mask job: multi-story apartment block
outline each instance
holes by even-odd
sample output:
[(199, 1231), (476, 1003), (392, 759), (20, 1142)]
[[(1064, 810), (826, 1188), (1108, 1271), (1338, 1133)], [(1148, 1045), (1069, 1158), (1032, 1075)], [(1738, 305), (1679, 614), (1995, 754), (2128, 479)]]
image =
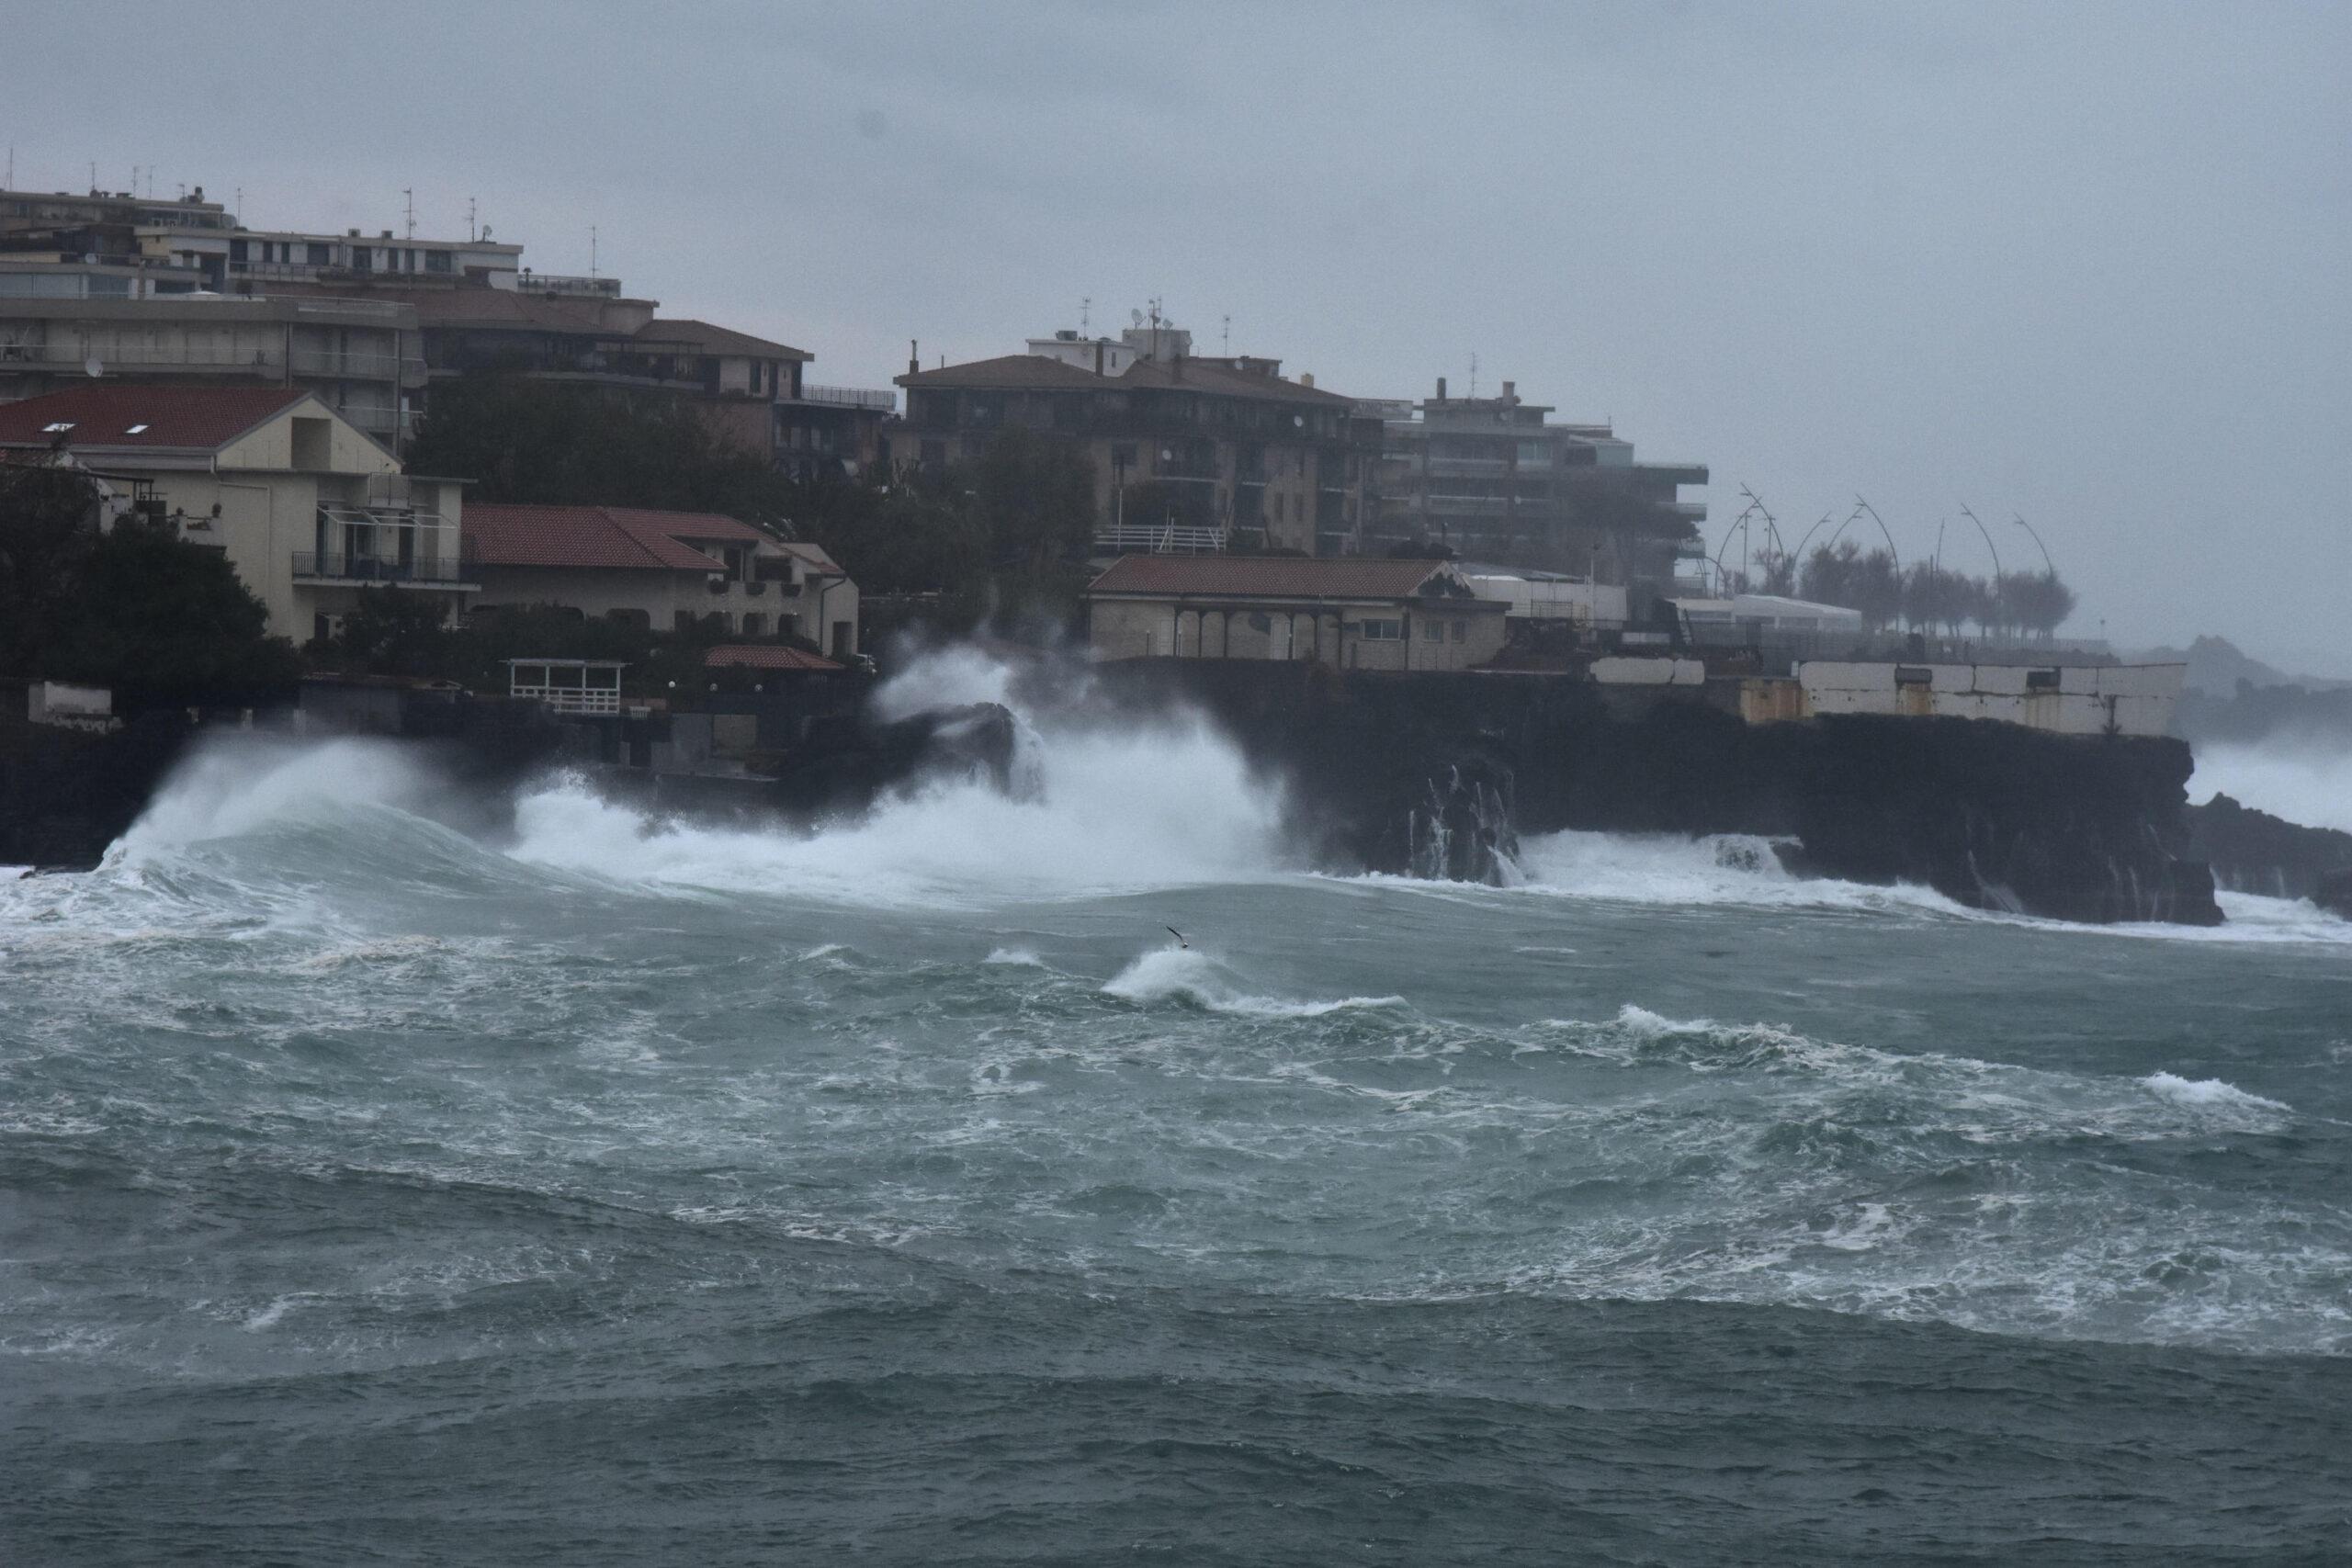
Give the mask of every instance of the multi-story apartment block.
[(307, 390), (372, 438), (394, 447), (409, 433), (426, 377), (415, 310), (390, 300), (228, 296), (201, 292), (136, 298), (0, 298), (0, 401), (41, 395), (102, 378), (242, 383)]
[(1238, 533), (1308, 555), (1340, 555), (1357, 550), (1379, 450), (1380, 421), (1358, 416), (1352, 400), (1316, 387), (1311, 378), (1283, 378), (1274, 358), (1193, 355), (1189, 333), (1164, 322), (1125, 330), (1117, 340), (1065, 333), (1030, 341), (1028, 352), (925, 371), (915, 362), (897, 383), (908, 391), (907, 417), (892, 440), (891, 459), (943, 468), (977, 457), (999, 429), (1014, 425), (1067, 437), (1080, 446), (1095, 473), (1099, 553), (1225, 549)]
[(1634, 446), (1606, 424), (1550, 423), (1551, 407), (1524, 403), (1508, 380), (1498, 398), (1450, 398), (1441, 378), (1434, 397), (1420, 402), (1385, 400), (1357, 405), (1385, 425), (1377, 517), (1367, 530), (1367, 548), (1414, 541), (1442, 543), (1466, 559), (1570, 572), (1613, 583), (1668, 576), (1674, 547), (1705, 514), (1705, 502), (1680, 499), (1680, 486), (1706, 484), (1709, 469), (1700, 463), (1638, 463)]
[(350, 229), (339, 234), (244, 228), (198, 190), (188, 202), (154, 202), (97, 193), (86, 197), (0, 191), (0, 398), (37, 394), (96, 364), (100, 373), (236, 375), (308, 388), (374, 436), (397, 444), (410, 435), (434, 380), (489, 368), (600, 387), (619, 395), (689, 400), (739, 446), (800, 474), (857, 471), (873, 460), (896, 397), (887, 390), (804, 385), (805, 351), (695, 320), (661, 319), (656, 301), (627, 296), (619, 278), (539, 273), (522, 264), (523, 246), (491, 239), (440, 240)]

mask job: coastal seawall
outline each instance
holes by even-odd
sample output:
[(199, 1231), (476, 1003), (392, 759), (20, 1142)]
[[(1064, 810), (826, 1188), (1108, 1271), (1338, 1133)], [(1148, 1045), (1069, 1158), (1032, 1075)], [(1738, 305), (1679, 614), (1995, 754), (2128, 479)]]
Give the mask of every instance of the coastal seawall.
[(1100, 680), (1112, 701), (1139, 706), (1193, 704), (1230, 731), (1256, 765), (1283, 773), (1299, 797), (1301, 827), (1322, 859), (1391, 872), (1487, 877), (1515, 834), (1564, 830), (1758, 835), (1781, 841), (1792, 870), (1858, 881), (1921, 883), (1965, 905), (2082, 921), (2219, 922), (2211, 873), (2191, 855), (2184, 808), (2192, 760), (2185, 743), (2163, 738), (2074, 738), (1974, 720), (1854, 716), (1754, 726), (1701, 699), (1608, 688), (1564, 676), (1349, 674), (1309, 664), (1166, 660), (1105, 665)]

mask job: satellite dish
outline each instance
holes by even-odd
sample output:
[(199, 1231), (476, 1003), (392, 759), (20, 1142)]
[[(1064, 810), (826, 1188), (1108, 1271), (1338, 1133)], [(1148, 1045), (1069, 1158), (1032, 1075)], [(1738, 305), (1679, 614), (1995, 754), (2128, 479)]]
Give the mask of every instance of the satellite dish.
[(95, 354), (85, 360), (83, 367), (86, 375), (94, 379), (103, 376), (103, 365), (98, 357)]

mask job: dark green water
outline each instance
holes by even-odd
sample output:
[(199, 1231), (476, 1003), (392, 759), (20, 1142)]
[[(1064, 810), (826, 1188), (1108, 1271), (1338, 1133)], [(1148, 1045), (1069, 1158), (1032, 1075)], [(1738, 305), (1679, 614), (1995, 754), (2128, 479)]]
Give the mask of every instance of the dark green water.
[(1180, 735), (1051, 742), (1040, 803), (954, 792), (809, 842), (702, 831), (657, 836), (573, 788), (527, 800), (516, 842), (481, 844), (417, 814), (436, 786), (364, 748), (223, 761), (164, 803), (103, 872), (0, 886), (0, 1561), (21, 1562), (2342, 1562), (2352, 1546), (2352, 930), (2302, 907), (2238, 898), (2222, 932), (2092, 931), (1962, 915), (1929, 896), (1786, 881), (1719, 847), (1566, 838), (1530, 846), (1531, 888), (1496, 890), (1280, 875), (1270, 810), (1213, 740)]

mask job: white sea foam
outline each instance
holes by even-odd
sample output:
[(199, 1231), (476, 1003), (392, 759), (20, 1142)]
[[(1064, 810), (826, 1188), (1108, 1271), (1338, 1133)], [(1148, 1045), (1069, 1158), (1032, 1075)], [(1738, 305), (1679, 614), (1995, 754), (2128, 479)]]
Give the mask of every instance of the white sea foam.
[(167, 852), (211, 840), (239, 837), (281, 823), (322, 820), (356, 807), (413, 807), (430, 795), (432, 781), (409, 752), (390, 742), (346, 739), (314, 743), (243, 738), (207, 745), (176, 769), (130, 830), (107, 852), (108, 865), (138, 866)]
[[(860, 904), (933, 906), (1265, 879), (1282, 862), (1280, 793), (1253, 777), (1238, 749), (1204, 721), (1187, 715), (1154, 724), (1037, 723), (1030, 785), (1010, 797), (985, 782), (953, 779), (884, 802), (860, 820), (832, 824), (808, 835), (657, 823), (640, 812), (603, 800), (581, 783), (560, 783), (527, 795), (518, 803), (516, 854), (524, 860), (639, 884), (785, 894)], [(933, 706), (986, 684), (1001, 695), (1012, 678), (965, 650), (930, 660), (890, 683), (900, 705), (920, 690)]]
[(1693, 838), (1668, 834), (1625, 834), (1572, 830), (1523, 838), (1520, 860), (1527, 893), (1680, 906), (1735, 905), (1925, 911), (1941, 914), (1966, 913), (1960, 905), (1928, 888), (1909, 885), (1874, 886), (1833, 879), (1798, 877), (1783, 868), (1771, 840), (1751, 835), (1722, 834)]
[(2302, 825), (2352, 831), (2352, 751), (2335, 748), (2273, 741), (2254, 745), (2211, 744), (2195, 747), (2195, 768), (2188, 787), (2190, 800), (2201, 802), (2221, 792), (2243, 804)]
[(1216, 1012), (1271, 1017), (1318, 1017), (1343, 1010), (1401, 1005), (1400, 997), (1353, 997), (1325, 1000), (1295, 1000), (1248, 994), (1238, 988), (1227, 965), (1201, 950), (1169, 947), (1144, 952), (1102, 987), (1104, 994), (1145, 1005), (1180, 999)]
[(1043, 961), (1035, 953), (1025, 949), (999, 947), (991, 951), (983, 961), (986, 964), (1035, 967), (1045, 967)]
[(2200, 1109), (2247, 1110), (2289, 1112), (2291, 1108), (2278, 1101), (2255, 1095), (2218, 1078), (2194, 1080), (2161, 1070), (2140, 1080), (2153, 1093), (2178, 1104)]

